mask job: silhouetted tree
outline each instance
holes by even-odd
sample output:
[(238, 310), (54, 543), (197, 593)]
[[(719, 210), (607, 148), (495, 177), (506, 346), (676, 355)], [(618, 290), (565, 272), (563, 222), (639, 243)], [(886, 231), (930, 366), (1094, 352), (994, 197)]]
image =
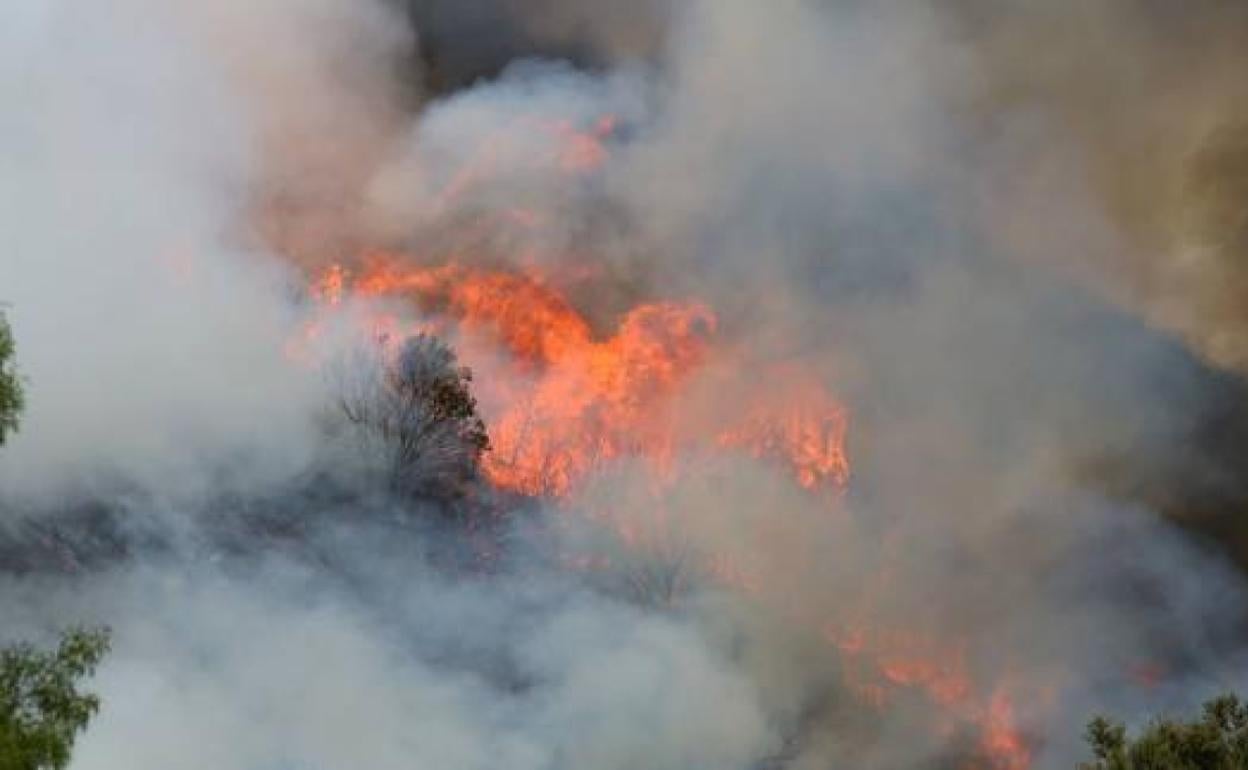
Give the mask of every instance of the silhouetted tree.
[(109, 648), (109, 635), (106, 630), (77, 630), (64, 633), (55, 651), (41, 651), (28, 644), (16, 644), (0, 649), (0, 767), (4, 770), (59, 770), (68, 764), (76, 737), (87, 725), (101, 705), (98, 696), (78, 690), (81, 680), (91, 675)]
[(1170, 719), (1159, 719), (1152, 722), (1135, 738), (1128, 737), (1125, 725), (1099, 716), (1089, 724), (1086, 735), (1096, 761), (1080, 764), (1080, 770), (1248, 770), (1248, 706), (1232, 695), (1225, 695), (1205, 703), (1201, 718), (1188, 722)]
[(23, 404), (23, 391), (14, 360), (14, 342), (10, 328), (4, 316), (0, 313), (0, 444), (3, 444), (8, 435), (18, 428), (18, 416)]
[(380, 365), (357, 362), (357, 370), (347, 373), (340, 383), (339, 406), (348, 420), (380, 441), (387, 455), (391, 488), (405, 494), (455, 495), (462, 492), (467, 484), (478, 476), (481, 455), (489, 449), (489, 439), (470, 389), (472, 374), (468, 368), (459, 366), (451, 348), (435, 337), (423, 334), (407, 338), (391, 357), (384, 358)]

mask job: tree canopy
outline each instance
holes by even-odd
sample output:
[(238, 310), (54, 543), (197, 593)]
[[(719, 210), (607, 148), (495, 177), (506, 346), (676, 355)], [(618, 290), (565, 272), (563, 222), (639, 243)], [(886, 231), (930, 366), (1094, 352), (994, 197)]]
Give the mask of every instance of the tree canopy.
[(401, 493), (454, 495), (478, 474), (481, 455), (489, 449), (489, 438), (470, 389), (472, 374), (468, 368), (459, 366), (454, 351), (436, 337), (420, 334), (408, 338), (378, 365), (357, 361), (341, 382), (339, 405), (349, 421), (373, 435), (387, 448), (391, 487)]
[(59, 770), (68, 764), (75, 739), (99, 709), (100, 701), (96, 695), (82, 692), (79, 687), (83, 679), (91, 675), (109, 648), (108, 631), (75, 629), (65, 633), (54, 650), (44, 651), (23, 642), (0, 649), (0, 770)]
[(1128, 735), (1125, 725), (1099, 716), (1089, 724), (1086, 735), (1096, 761), (1080, 764), (1080, 770), (1248, 770), (1248, 706), (1233, 695), (1225, 695), (1205, 703), (1200, 718), (1190, 721), (1171, 719), (1155, 719), (1134, 739)]
[(23, 391), (14, 360), (14, 342), (10, 328), (4, 316), (0, 313), (0, 445), (18, 426), (18, 417), (24, 401)]

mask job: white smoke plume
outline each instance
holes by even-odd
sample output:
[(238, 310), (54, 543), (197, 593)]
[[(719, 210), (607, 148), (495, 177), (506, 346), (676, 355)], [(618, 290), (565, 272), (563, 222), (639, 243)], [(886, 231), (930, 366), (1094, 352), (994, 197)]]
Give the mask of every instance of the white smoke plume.
[[(1135, 718), (1240, 685), (1242, 576), (1235, 570), (1238, 434), (1212, 440), (1206, 429), (1244, 392), (1236, 377), (1207, 363), (1241, 366), (1236, 188), (1219, 177), (1238, 157), (1231, 108), (1241, 15), (1213, 1), (1181, 21), (1147, 3), (870, 4), (847, 2), (383, 2), (371, 0), (62, 3), (20, 1), (0, 14), (0, 149), (10, 161), (0, 180), (0, 285), (31, 399), (20, 434), (0, 452), (0, 523), (94, 500), (179, 531), (173, 545), (125, 547), (122, 563), (3, 580), (4, 637), (38, 636), (68, 622), (110, 623), (117, 648), (98, 678), (105, 710), (79, 746), (74, 768), (563, 768), (964, 767), (983, 758), (985, 736), (1004, 720), (1034, 767), (1073, 767), (1083, 720), (1103, 708)], [(323, 472), (356, 473), (324, 436), (330, 398), (321, 371), (289, 350), (315, 313), (304, 295), (308, 271), (377, 247), (437, 262), (482, 215), (524, 207), (544, 212), (546, 227), (488, 233), (470, 259), (568, 273), (588, 266), (609, 279), (567, 288), (594, 324), (607, 329), (631, 301), (696, 297), (714, 305), (724, 335), (748, 362), (803, 360), (847, 403), (854, 479), (836, 499), (811, 496), (768, 463), (734, 451), (709, 459), (655, 498), (644, 471), (626, 461), (606, 465), (554, 513), (506, 527), (503, 565), (464, 573), (440, 565), (459, 540), (382, 494), (344, 507), (293, 490)], [(941, 703), (905, 681), (886, 704), (864, 702), (854, 630), (913, 680), (913, 654), (956, 661), (978, 696)], [(613, 118), (603, 166), (588, 179), (559, 174), (560, 125), (585, 126)], [(691, 423), (739, 408), (712, 366), (677, 402)], [(256, 543), (241, 557), (214, 537), (221, 525)], [(254, 510), (271, 508), (287, 531), (247, 523)], [(610, 568), (578, 571), (561, 562), (569, 551)], [(1173, 523), (1176, 518), (1232, 544), (1222, 550)]]
[[(377, 112), (354, 81), (395, 35), (376, 9), (336, 3), (266, 6), (214, 4), (211, 11), (138, 1), (91, 8), (25, 2), (7, 10), (0, 87), (5, 101), (4, 250), (0, 279), (15, 331), (22, 340), (22, 367), (31, 394), (25, 429), (5, 454), (5, 488), (43, 490), (77, 475), (87, 485), (112, 472), (173, 491), (201, 494), (222, 458), (260, 479), (290, 473), (306, 450), (306, 412), (316, 392), (280, 352), (296, 324), (287, 271), (262, 249), (249, 214), (270, 183), (296, 173), (315, 189), (340, 154), (363, 142), (360, 128)], [(348, 122), (342, 110), (360, 107), (368, 119)], [(297, 151), (301, 168), (290, 168), (300, 133), (308, 136)]]

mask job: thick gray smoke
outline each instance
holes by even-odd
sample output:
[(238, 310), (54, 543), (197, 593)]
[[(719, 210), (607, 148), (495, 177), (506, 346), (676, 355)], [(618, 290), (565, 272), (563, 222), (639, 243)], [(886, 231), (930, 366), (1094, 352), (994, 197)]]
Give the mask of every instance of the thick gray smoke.
[(6, 10), (0, 90), (6, 106), (2, 230), (5, 236), (0, 278), (29, 383), (30, 403), (23, 433), (4, 453), (3, 486), (14, 493), (46, 491), (71, 479), (89, 487), (118, 476), (194, 499), (216, 475), (239, 471), (259, 482), (294, 472), (309, 447), (306, 414), (316, 401), (315, 382), (289, 363), (280, 352), (298, 326), (288, 270), (265, 251), (252, 210), (281, 191), (302, 201), (324, 195), (330, 180), (344, 184), (346, 163), (376, 130), (386, 69), (379, 63), (399, 35), (382, 10), (352, 3), (218, 4), (203, 10), (136, 1), (89, 8), (24, 2)]
[[(1243, 116), (1236, 114), (1245, 19), (1230, 3), (1202, 2), (1179, 18), (1155, 3), (885, 3), (707, 0), (680, 2), (384, 2), (373, 0), (18, 2), (0, 15), (1, 282), (31, 400), (20, 434), (0, 451), (0, 522), (16, 530), (94, 505), (144, 520), (144, 535), (100, 567), (61, 557), (62, 574), (4, 578), (0, 593), (7, 639), (82, 621), (112, 624), (117, 648), (98, 678), (106, 706), (76, 755), (74, 768), (609, 768), (1024, 767), (1001, 758), (1016, 740), (1035, 767), (1072, 767), (1083, 721), (1097, 709), (1138, 717), (1193, 702), (1242, 682), (1242, 580), (1220, 538), (1239, 539), (1242, 368)], [(472, 259), (597, 279), (563, 287), (603, 329), (635, 300), (700, 298), (716, 309), (722, 334), (746, 362), (803, 362), (847, 404), (853, 478), (844, 496), (813, 496), (768, 462), (726, 451), (655, 494), (644, 469), (627, 460), (606, 464), (554, 513), (523, 512), (465, 536), (424, 508), (361, 492), (370, 470), (327, 437), (332, 401), (323, 372), (298, 347), (318, 311), (304, 297), (305, 270), (377, 247), (463, 261), (461, 234), (518, 208), (540, 212), (545, 226), (474, 234)], [(558, 173), (562, 126), (589, 127), (613, 115), (602, 166), (586, 176)], [(692, 415), (738, 408), (711, 371), (679, 400)]]

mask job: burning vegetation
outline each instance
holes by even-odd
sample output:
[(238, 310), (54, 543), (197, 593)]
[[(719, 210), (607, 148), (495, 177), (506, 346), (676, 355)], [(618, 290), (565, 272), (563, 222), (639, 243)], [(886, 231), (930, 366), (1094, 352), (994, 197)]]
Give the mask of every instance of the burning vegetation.
[[(1244, 120), (1223, 113), (1243, 86), (1219, 74), (1240, 61), (1247, 33), (1226, 33), (1204, 58), (1147, 3), (927, 4), (886, 9), (817, 0), (788, 3), (283, 0), (197, 5), (124, 0), (48, 15), (48, 53), (21, 64), (36, 85), (0, 71), (0, 96), (17, 101), (17, 184), (0, 179), (22, 265), (2, 263), (0, 309), (0, 556), (0, 607), (24, 639), (82, 622), (115, 628), (115, 663), (101, 666), (104, 713), (82, 744), (87, 767), (328, 768), (795, 770), (823, 767), (1039, 770), (1076, 763), (1078, 725), (1104, 705), (1132, 716), (1238, 685), (1244, 624), (1246, 547), (1248, 399), (1237, 294), (1244, 237)], [(1172, 748), (1192, 757), (1243, 753), (1244, 707), (1226, 699), (1191, 726), (1160, 723), (1131, 743), (1127, 726), (1100, 719), (1090, 733), (1097, 770), (1147, 766)], [(1239, 28), (1248, 17), (1211, 0), (1201, 29)], [(58, 737), (66, 752), (97, 702), (90, 696)], [(89, 675), (105, 645), (99, 640), (73, 677)], [(169, 743), (137, 739), (155, 718)], [(1124, 101), (1122, 116), (1100, 116), (1109, 94)], [(1178, 62), (1207, 78), (1187, 89)], [(1069, 78), (1061, 54), (1089, 68)]]
[[(559, 263), (552, 255), (495, 263), (471, 256), (472, 243), (489, 242), (489, 227), (537, 230), (556, 219), (551, 212), (506, 210), (501, 216), (487, 211), (464, 230), (462, 248), (451, 234), (450, 259), (439, 261), (412, 251), (369, 251), (310, 275), (310, 293), (322, 315), (304, 332), (296, 350), (315, 344), (329, 316), (348, 306), (373, 308), (354, 318), (357, 335), (388, 357), (381, 393), (342, 398), (343, 411), (353, 424), (372, 426), (386, 437), (406, 433), (407, 417), (396, 427), (373, 413), (414, 415), (419, 437), (446, 432), (460, 450), (451, 454), (479, 468), (488, 486), (563, 507), (565, 516), (585, 515), (614, 528), (629, 561), (651, 563), (630, 582), (635, 597), (671, 603), (693, 573), (755, 601), (782, 606), (787, 600), (728, 552), (687, 553), (680, 542), (682, 527), (667, 498), (718, 456), (742, 455), (776, 469), (829, 517), (839, 517), (852, 474), (846, 442), (852, 416), (816, 372), (799, 361), (763, 361), (724, 333), (714, 309), (701, 299), (644, 299), (598, 325), (559, 288), (561, 277), (533, 265)], [(970, 728), (975, 734), (964, 769), (1027, 770), (1032, 752), (1016, 721), (1011, 691), (1003, 682), (977, 681), (967, 667), (964, 639), (928, 637), (923, 630), (877, 626), (866, 607), (861, 622), (793, 620), (827, 639), (826, 655), (839, 660), (845, 687), (866, 707), (884, 714), (897, 698), (919, 697), (944, 714), (936, 729), (951, 736)], [(561, 120), (535, 123), (557, 143), (543, 160), (551, 171), (576, 182), (598, 172), (609, 157), (605, 141), (616, 119), (607, 116), (581, 132)], [(587, 504), (582, 492), (597, 476), (625, 462), (643, 468), (646, 506), (655, 510), (639, 528), (636, 512), (621, 516), (612, 505)], [(454, 355), (431, 335), (453, 340), (464, 363), (452, 401), (465, 409), (450, 415), (397, 374), (407, 360), (430, 359), (420, 368), (454, 373)], [(434, 199), (434, 215), (457, 208), (453, 201), (491, 183), (489, 161), (509, 138), (493, 133)], [(393, 461), (394, 474), (430, 473), (423, 443), (405, 440)], [(576, 569), (610, 569), (611, 559), (572, 552), (562, 558)], [(596, 296), (593, 272), (578, 287), (580, 296)]]
[[(627, 456), (646, 460), (659, 479), (680, 457), (700, 449), (738, 450), (788, 466), (801, 486), (811, 490), (843, 490), (850, 472), (845, 448), (846, 412), (813, 376), (791, 367), (774, 367), (768, 389), (752, 385), (738, 412), (719, 424), (681, 426), (680, 402), (685, 389), (715, 363), (721, 366), (735, 353), (716, 338), (716, 316), (707, 306), (697, 301), (643, 303), (625, 313), (613, 330), (599, 336), (567, 299), (538, 277), (455, 265), (404, 269), (399, 257), (373, 255), (358, 278), (336, 265), (315, 281), (316, 294), (332, 304), (345, 293), (365, 297), (397, 297), (428, 314), (430, 326), (461, 338), (469, 367), (502, 360), (507, 370), (478, 385), (491, 429), (493, 449), (484, 459), (485, 474), (498, 486), (528, 495), (566, 497), (582, 479), (602, 464)], [(388, 336), (394, 320), (383, 316), (367, 322), (377, 335)], [(716, 384), (742, 389), (743, 362), (731, 373), (738, 381)]]

